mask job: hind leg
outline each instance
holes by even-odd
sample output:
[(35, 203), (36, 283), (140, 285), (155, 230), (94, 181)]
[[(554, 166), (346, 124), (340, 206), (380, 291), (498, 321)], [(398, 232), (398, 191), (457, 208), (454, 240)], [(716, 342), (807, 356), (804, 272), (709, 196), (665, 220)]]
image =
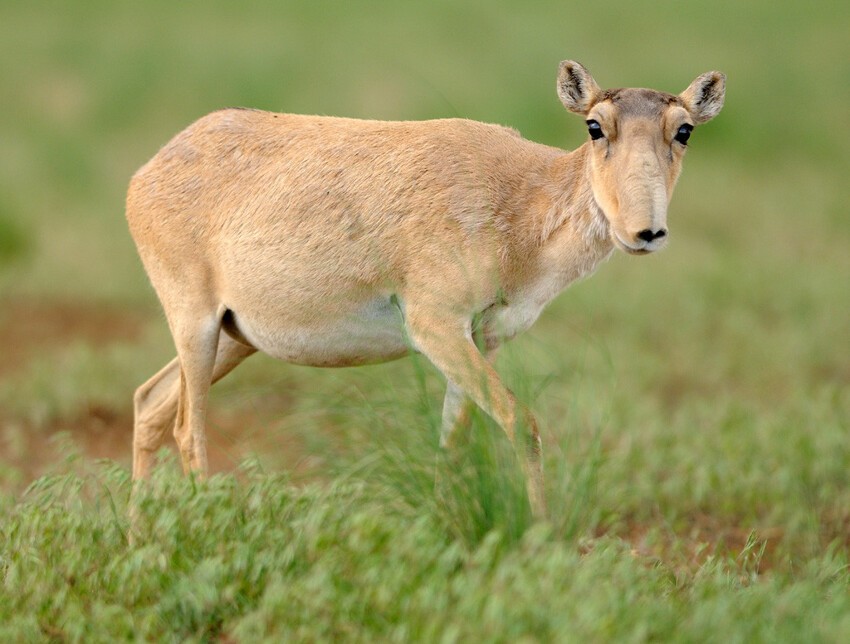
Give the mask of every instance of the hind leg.
[(184, 472), (193, 472), (202, 478), (206, 478), (208, 471), (205, 424), (208, 395), (212, 380), (219, 339), (222, 330), (221, 323), (224, 310), (205, 310), (200, 306), (189, 306), (169, 316), (180, 368), (179, 393), (174, 435), (181, 456)]
[[(156, 374), (135, 391), (134, 402), (133, 480), (137, 480), (148, 477), (156, 453), (163, 445), (168, 430), (174, 428), (180, 391), (180, 366), (179, 359), (175, 358)], [(213, 384), (228, 374), (245, 359), (257, 351), (256, 349), (236, 341), (225, 333), (220, 333), (211, 382)]]

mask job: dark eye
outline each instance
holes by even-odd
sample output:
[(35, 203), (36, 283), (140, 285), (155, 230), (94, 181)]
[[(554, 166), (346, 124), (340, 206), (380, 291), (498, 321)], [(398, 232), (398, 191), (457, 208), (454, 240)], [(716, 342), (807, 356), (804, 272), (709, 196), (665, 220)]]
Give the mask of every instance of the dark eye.
[(686, 146), (694, 126), (687, 124), (683, 124), (678, 130), (674, 138), (678, 142)]
[(586, 122), (591, 139), (596, 140), (602, 138), (603, 134), (601, 126), (597, 121), (593, 120), (589, 120)]

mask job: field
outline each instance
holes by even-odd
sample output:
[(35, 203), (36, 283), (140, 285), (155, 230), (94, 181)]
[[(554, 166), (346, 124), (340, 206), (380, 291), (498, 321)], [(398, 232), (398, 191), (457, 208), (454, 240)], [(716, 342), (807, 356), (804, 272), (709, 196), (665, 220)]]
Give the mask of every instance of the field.
[[(850, 142), (850, 8), (841, 2), (597, 2), (576, 7), (564, 2), (300, 3), (113, 3), (94, 1), (64, 4), (5, 2), (0, 15), (0, 439), (0, 641), (375, 641), (850, 641)], [(491, 419), (478, 415), (467, 442), (453, 455), (440, 454), (436, 442), (444, 381), (424, 358), (358, 369), (325, 370), (294, 367), (257, 355), (213, 389), (209, 423), (214, 478), (203, 484), (182, 478), (171, 450), (141, 502), (140, 540), (126, 543), (133, 390), (174, 355), (166, 324), (125, 229), (123, 199), (129, 177), (173, 134), (204, 113), (226, 106), (390, 119), (460, 116), (513, 126), (528, 138), (571, 149), (587, 136), (580, 118), (565, 113), (553, 90), (557, 64), (564, 57), (582, 61), (604, 87), (647, 86), (678, 93), (699, 73), (717, 68), (728, 74), (727, 103), (719, 118), (696, 130), (670, 210), (671, 245), (651, 258), (614, 256), (589, 279), (571, 287), (498, 360), (507, 382), (537, 413), (543, 432), (550, 521), (532, 522), (511, 448)]]

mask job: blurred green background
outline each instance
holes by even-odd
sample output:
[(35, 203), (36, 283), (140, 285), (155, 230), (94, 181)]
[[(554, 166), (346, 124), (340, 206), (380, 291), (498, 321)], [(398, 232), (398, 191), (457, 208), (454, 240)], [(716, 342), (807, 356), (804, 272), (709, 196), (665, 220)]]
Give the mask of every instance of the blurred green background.
[[(529, 139), (573, 149), (587, 136), (580, 119), (565, 113), (554, 92), (557, 62), (568, 57), (583, 62), (603, 87), (644, 86), (679, 93), (697, 74), (717, 68), (728, 75), (726, 107), (716, 120), (697, 130), (670, 210), (671, 246), (647, 259), (616, 256), (590, 279), (569, 289), (504, 359), (530, 378), (525, 398), (533, 398), (550, 445), (549, 460), (577, 465), (601, 432), (605, 465), (597, 500), (617, 516), (691, 516), (699, 510), (723, 521), (773, 525), (816, 512), (813, 545), (835, 533), (847, 516), (850, 463), (847, 434), (850, 400), (850, 226), (847, 179), (850, 168), (850, 7), (840, 2), (791, 3), (762, 0), (703, 2), (436, 1), (432, 2), (12, 2), (0, 6), (0, 326), (0, 419), (8, 481), (21, 484), (51, 458), (42, 441), (57, 430), (75, 431), (89, 453), (129, 461), (132, 390), (172, 356), (171, 341), (126, 229), (122, 203), (129, 176), (175, 133), (206, 112), (227, 106), (384, 119), (418, 119), (459, 116), (513, 126)], [(350, 427), (362, 405), (374, 409), (411, 376), (404, 363), (358, 370), (326, 371), (293, 368), (258, 357), (217, 388), (210, 422), (221, 468), (235, 464), (245, 443), (266, 454), (301, 453), (316, 436)], [(441, 381), (431, 373), (428, 384), (433, 408), (439, 407)]]

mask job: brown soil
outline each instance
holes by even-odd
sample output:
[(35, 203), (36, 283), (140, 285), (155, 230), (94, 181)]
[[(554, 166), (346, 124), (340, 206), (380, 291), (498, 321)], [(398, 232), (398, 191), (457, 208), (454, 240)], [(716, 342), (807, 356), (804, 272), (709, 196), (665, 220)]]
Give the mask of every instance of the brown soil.
[[(107, 305), (60, 300), (38, 300), (30, 298), (12, 298), (4, 302), (0, 315), (0, 379), (11, 379), (32, 360), (49, 355), (69, 342), (84, 342), (98, 347), (118, 342), (133, 342), (140, 338), (150, 318), (138, 310), (129, 310)], [(129, 467), (132, 450), (132, 416), (129, 408), (118, 411), (101, 405), (91, 404), (72, 416), (49, 419), (45, 425), (31, 426), (27, 421), (12, 417), (0, 408), (0, 463), (10, 464), (21, 472), (25, 483), (47, 471), (65, 456), (58, 447), (51, 447), (51, 438), (62, 432), (67, 433), (73, 445), (88, 459), (109, 458)], [(274, 409), (266, 409), (266, 404), (248, 409), (232, 409), (220, 414), (213, 409), (209, 420), (208, 449), (211, 473), (229, 471), (235, 468), (250, 449), (250, 428), (268, 425), (289, 401), (268, 396)], [(286, 456), (285, 461), (298, 466), (304, 446), (293, 445), (294, 438), (286, 437), (275, 451)], [(170, 435), (165, 442), (167, 447), (174, 448)]]
[[(0, 454), (4, 455), (3, 461), (11, 464), (22, 473), (24, 485), (47, 472), (66, 457), (62, 445), (54, 445), (50, 439), (65, 432), (73, 447), (88, 460), (109, 459), (130, 468), (132, 457), (132, 416), (128, 413), (120, 413), (102, 406), (91, 405), (73, 417), (53, 419), (46, 427), (33, 428), (17, 421), (0, 419), (0, 445), (4, 442), (15, 442), (14, 448), (0, 447)], [(224, 413), (211, 412), (208, 425), (208, 454), (210, 473), (229, 472), (237, 468), (243, 458), (255, 451), (280, 455), (278, 461), (290, 471), (302, 474), (311, 468), (304, 458), (306, 450), (296, 435), (276, 435), (263, 441), (260, 428), (269, 421), (252, 409), (232, 409)], [(177, 455), (176, 445), (169, 434), (163, 445)], [(15, 439), (9, 440), (10, 432), (14, 433)]]
[[(114, 307), (64, 300), (42, 300), (18, 297), (6, 300), (0, 313), (0, 344), (2, 351), (0, 362), (0, 379), (14, 379), (16, 371), (25, 368), (30, 361), (45, 356), (68, 343), (82, 341), (96, 346), (122, 341), (133, 341), (139, 337), (147, 321), (138, 311), (128, 311)], [(85, 455), (94, 458), (120, 458), (126, 454), (133, 421), (103, 407), (90, 407), (73, 418), (55, 419), (46, 427), (35, 428), (20, 420), (11, 418), (0, 408), (0, 438), (3, 460), (19, 469), (27, 480), (44, 473), (59, 455), (44, 442), (60, 431), (67, 431)]]
[(755, 529), (738, 525), (743, 522), (724, 522), (715, 517), (701, 513), (695, 513), (681, 527), (660, 529), (666, 522), (662, 519), (644, 521), (625, 519), (621, 524), (600, 530), (596, 536), (616, 537), (631, 545), (633, 555), (651, 564), (661, 562), (686, 576), (692, 575), (710, 559), (733, 560), (743, 573), (758, 575), (767, 573), (777, 565), (776, 554), (785, 532), (777, 527)]
[(131, 341), (139, 337), (147, 321), (138, 311), (129, 311), (112, 306), (97, 305), (70, 301), (45, 301), (27, 298), (14, 298), (4, 302), (0, 315), (0, 341), (2, 348), (2, 358), (0, 362), (0, 377), (3, 377), (25, 365), (28, 361), (72, 340), (81, 340), (98, 345), (121, 341)]

